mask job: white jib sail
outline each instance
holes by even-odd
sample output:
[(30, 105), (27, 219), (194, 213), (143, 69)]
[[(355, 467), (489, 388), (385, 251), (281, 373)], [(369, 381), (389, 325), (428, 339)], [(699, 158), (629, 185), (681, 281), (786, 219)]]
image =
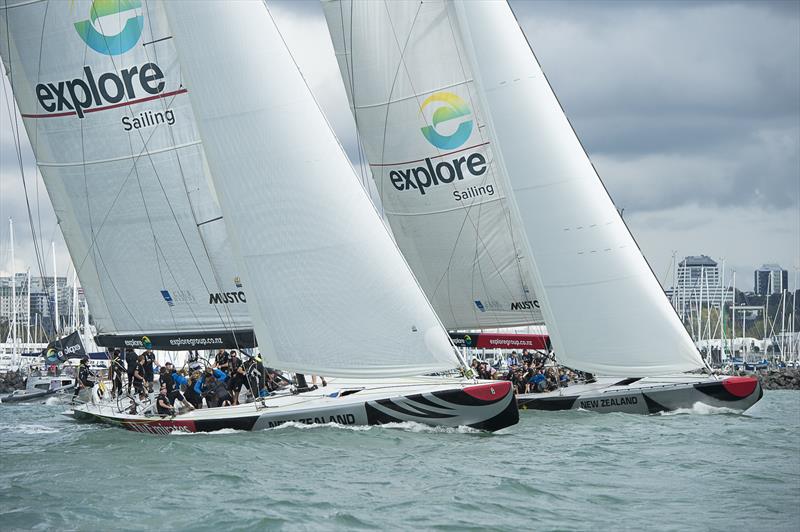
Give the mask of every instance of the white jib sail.
[(602, 374), (632, 376), (646, 376), (702, 368), (702, 360), (617, 211), (553, 93), (508, 5), (504, 2), (457, 2), (455, 6), (467, 53), (487, 115), (487, 123), (499, 162), (504, 166), (511, 181), (516, 207), (523, 220), (532, 254), (537, 293), (543, 301), (543, 312), (560, 364)]
[(261, 349), (268, 363), (284, 369), (330, 375), (374, 377), (412, 375), (456, 367), (458, 363), (449, 339), (366, 194), (295, 65), (265, 5), (259, 2), (195, 2), (166, 4), (182, 68), (236, 256), (248, 280), (251, 313)]
[(251, 328), (244, 292), (236, 272), (217, 202), (210, 185), (205, 158), (161, 2), (132, 0), (116, 2), (10, 0), (0, 5), (0, 53), (49, 195), (100, 334), (137, 335), (241, 330)]
[(323, 1), (325, 15), (357, 128), (388, 220), (397, 243), (441, 320), (451, 329), (503, 327), (543, 323), (533, 284), (521, 221), (508, 204), (508, 178), (494, 156), (494, 144), (485, 127), (484, 115), (451, 6), (443, 1)]

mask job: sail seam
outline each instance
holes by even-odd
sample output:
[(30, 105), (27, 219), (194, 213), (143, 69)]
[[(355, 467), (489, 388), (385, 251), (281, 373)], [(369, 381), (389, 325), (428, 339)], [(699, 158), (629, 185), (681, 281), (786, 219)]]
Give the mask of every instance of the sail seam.
[[(403, 216), (407, 217), (433, 215), (456, 211), (464, 210), (464, 207), (457, 206), (452, 208), (434, 211), (418, 212), (414, 213), (402, 212), (384, 211), (388, 214), (394, 216)], [(506, 196), (494, 198), (492, 199), (482, 200), (480, 204), (486, 204), (499, 201), (506, 199)]]
[[(139, 159), (143, 153), (132, 155), (125, 155), (119, 157), (82, 162), (69, 162), (65, 163), (43, 162), (38, 163), (38, 166), (51, 167), (67, 167), (91, 165), (130, 160)], [(149, 154), (153, 155), (193, 146), (201, 144), (201, 141), (197, 140), (192, 142), (171, 146), (157, 150), (148, 151)]]
[(442, 91), (465, 85), (473, 81), (471, 78), (462, 81), (446, 85), (432, 89), (423, 93), (417, 94), (416, 93), (405, 97), (401, 97), (383, 102), (353, 106), (357, 109), (366, 109), (380, 107), (413, 99), (418, 99), (424, 95)]

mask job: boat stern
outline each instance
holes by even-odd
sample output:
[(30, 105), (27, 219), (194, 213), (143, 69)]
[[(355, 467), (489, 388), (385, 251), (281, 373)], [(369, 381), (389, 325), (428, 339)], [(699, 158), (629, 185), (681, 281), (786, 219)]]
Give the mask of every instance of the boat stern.
[(715, 406), (728, 408), (741, 411), (745, 411), (751, 407), (763, 397), (763, 391), (758, 377), (729, 377), (719, 381), (694, 384), (694, 388), (706, 397), (702, 402)]
[(473, 428), (492, 432), (519, 423), (519, 411), (513, 388), (509, 381), (494, 381), (426, 393), (367, 402), (368, 425), (404, 422), (414, 422), (431, 425), (452, 426), (468, 426)]

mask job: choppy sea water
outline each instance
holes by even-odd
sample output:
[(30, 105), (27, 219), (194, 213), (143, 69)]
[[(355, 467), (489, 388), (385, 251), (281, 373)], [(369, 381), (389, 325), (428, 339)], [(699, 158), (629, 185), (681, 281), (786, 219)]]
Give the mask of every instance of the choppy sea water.
[(466, 429), (442, 430), (404, 423), (393, 427), (286, 426), (257, 433), (237, 432), (163, 436), (150, 436), (99, 425), (79, 424), (60, 415), (64, 406), (0, 406), (0, 528), (4, 530), (171, 530), (259, 530), (271, 528), (298, 530), (404, 529), (589, 530), (800, 530), (800, 391), (769, 391), (747, 416), (706, 409), (655, 416), (577, 412), (521, 412), (521, 424), (492, 435)]

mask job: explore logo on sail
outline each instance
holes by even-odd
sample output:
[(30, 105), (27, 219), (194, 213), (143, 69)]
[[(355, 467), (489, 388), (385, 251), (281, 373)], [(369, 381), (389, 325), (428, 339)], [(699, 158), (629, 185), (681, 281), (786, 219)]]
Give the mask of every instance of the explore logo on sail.
[[(107, 70), (82, 52), (82, 66), (70, 67), (81, 74), (71, 79), (36, 83), (34, 90), (38, 104), (44, 113), (21, 113), (24, 118), (48, 118), (74, 116), (82, 119), (89, 113), (126, 107), (181, 94), (188, 93), (187, 89), (178, 85), (175, 90), (169, 90), (167, 77), (161, 67), (135, 46), (140, 40), (143, 32), (144, 18), (141, 14), (141, 0), (93, 0), (88, 19), (73, 23), (78, 36), (94, 51), (105, 56), (117, 56), (130, 51), (137, 51), (130, 57), (146, 59), (142, 64), (125, 64), (125, 59), (112, 60), (111, 69)], [(157, 108), (140, 108), (121, 118), (122, 130), (128, 131), (157, 126), (162, 124), (169, 126), (175, 124), (177, 117), (174, 111), (159, 103)], [(72, 57), (65, 55), (61, 60), (66, 66), (73, 64)], [(73, 48), (65, 47), (65, 53)], [(108, 34), (102, 32), (104, 25)]]
[[(91, 6), (89, 20), (83, 20), (73, 24), (79, 36), (90, 48), (99, 53), (111, 56), (123, 54), (135, 46), (142, 34), (144, 18), (137, 10), (141, 11), (141, 0), (94, 0)], [(125, 20), (124, 26), (118, 33), (106, 34), (103, 28), (104, 22), (104, 16), (106, 25), (113, 25), (118, 20)], [(94, 28), (98, 27), (100, 31)]]
[(437, 92), (430, 95), (420, 106), (420, 113), (424, 113), (426, 108), (435, 104), (440, 104), (433, 113), (431, 119), (431, 124), (421, 128), (422, 134), (431, 144), (440, 149), (451, 150), (462, 146), (469, 138), (473, 128), (473, 123), (472, 119), (462, 121), (457, 125), (454, 132), (448, 135), (439, 132), (440, 126), (453, 124), (455, 120), (471, 115), (471, 111), (464, 100), (460, 97), (450, 92)]
[[(382, 167), (393, 167), (388, 172), (388, 178), (393, 188), (400, 192), (413, 191), (423, 196), (440, 185), (452, 185), (446, 188), (456, 202), (474, 199), (480, 196), (494, 196), (496, 191), (488, 173), (490, 161), (489, 142), (482, 142), (477, 144), (464, 146), (472, 135), (474, 122), (472, 110), (462, 98), (452, 92), (436, 92), (427, 97), (420, 107), (420, 113), (430, 114), (430, 124), (419, 129), (423, 136), (430, 144), (439, 150), (451, 150), (432, 154), (421, 159), (395, 163), (371, 165)], [(475, 178), (482, 178), (480, 183), (470, 182)]]

